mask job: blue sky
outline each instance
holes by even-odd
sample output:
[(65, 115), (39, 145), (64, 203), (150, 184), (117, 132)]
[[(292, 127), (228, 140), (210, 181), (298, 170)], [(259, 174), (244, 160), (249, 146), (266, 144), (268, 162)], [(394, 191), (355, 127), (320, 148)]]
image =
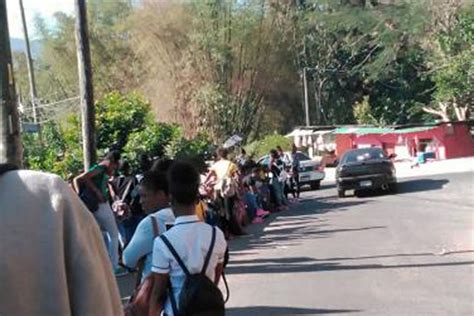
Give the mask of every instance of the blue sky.
[[(35, 33), (34, 26), (34, 19), (35, 15), (39, 14), (47, 19), (51, 18), (55, 12), (60, 11), (71, 13), (74, 11), (74, 0), (23, 0), (24, 9), (27, 21), (28, 31), (31, 37), (34, 38)], [(19, 0), (6, 0), (8, 13), (9, 31), (11, 37), (19, 38), (23, 39), (23, 35), (19, 5)]]

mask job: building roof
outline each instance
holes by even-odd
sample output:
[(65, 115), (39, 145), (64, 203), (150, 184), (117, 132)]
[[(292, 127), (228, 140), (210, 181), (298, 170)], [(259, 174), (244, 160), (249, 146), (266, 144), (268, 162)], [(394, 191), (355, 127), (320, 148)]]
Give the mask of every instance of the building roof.
[(437, 127), (435, 126), (422, 126), (418, 127), (414, 127), (397, 129), (388, 127), (384, 128), (374, 127), (342, 127), (338, 128), (333, 132), (336, 134), (348, 134), (365, 135), (374, 134), (378, 135), (385, 134), (403, 134), (421, 132), (431, 130)]

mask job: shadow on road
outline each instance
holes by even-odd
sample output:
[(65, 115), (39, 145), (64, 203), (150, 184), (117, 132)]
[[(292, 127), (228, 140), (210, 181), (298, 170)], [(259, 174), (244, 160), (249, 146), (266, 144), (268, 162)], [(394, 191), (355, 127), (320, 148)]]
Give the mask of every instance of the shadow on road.
[(266, 306), (253, 306), (251, 307), (240, 307), (230, 308), (226, 309), (226, 315), (246, 315), (244, 316), (253, 315), (305, 315), (328, 314), (339, 314), (359, 312), (361, 310), (336, 309), (322, 309), (302, 308), (288, 307)]
[[(398, 182), (397, 189), (397, 194), (404, 194), (422, 192), (431, 191), (442, 190), (445, 185), (449, 183), (449, 180), (445, 179), (418, 179), (414, 180), (410, 180), (402, 181)], [(369, 197), (385, 195), (388, 193), (384, 191), (380, 189), (376, 190), (358, 191), (357, 193), (357, 197)]]
[(326, 229), (325, 220), (320, 220), (317, 216), (330, 212), (342, 212), (350, 210), (354, 206), (369, 203), (369, 200), (361, 201), (342, 201), (330, 198), (321, 198), (319, 199), (308, 199), (288, 211), (278, 213), (269, 217), (264, 225), (253, 225), (248, 227), (249, 236), (232, 241), (230, 247), (231, 253), (234, 255), (241, 251), (249, 251), (268, 248), (282, 248), (298, 244), (307, 239), (329, 238), (332, 234), (386, 228), (382, 226), (364, 227), (352, 227), (340, 229)]
[[(233, 262), (232, 265), (226, 268), (226, 274), (256, 274), (269, 273), (273, 274), (284, 273), (321, 272), (332, 271), (365, 270), (399, 269), (408, 268), (421, 268), (468, 265), (474, 265), (474, 261), (440, 262), (427, 263), (393, 264), (362, 264), (358, 265), (342, 264), (338, 261), (329, 261), (333, 259), (292, 258), (295, 260), (289, 259), (273, 259), (265, 261), (259, 261), (258, 264), (237, 265), (245, 263), (245, 261)], [(246, 262), (251, 263), (252, 259)], [(328, 262), (321, 263), (321, 261), (328, 261)]]

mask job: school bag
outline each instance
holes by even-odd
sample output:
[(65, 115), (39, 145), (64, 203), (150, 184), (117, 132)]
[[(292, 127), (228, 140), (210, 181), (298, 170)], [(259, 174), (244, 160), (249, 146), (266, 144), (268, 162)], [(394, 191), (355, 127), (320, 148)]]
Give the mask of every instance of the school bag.
[[(139, 268), (137, 274), (137, 280), (136, 289), (130, 300), (124, 308), (124, 316), (148, 316), (150, 307), (151, 297), (154, 284), (152, 275), (147, 276), (143, 282), (141, 282), (141, 277), (143, 269), (144, 260), (141, 260)], [(157, 221), (155, 217), (150, 216), (152, 223), (154, 239), (159, 235), (159, 230)]]
[(212, 236), (211, 243), (202, 268), (201, 272), (195, 274), (191, 274), (178, 254), (166, 236), (162, 235), (160, 237), (182, 269), (186, 276), (184, 284), (179, 297), (179, 305), (178, 305), (172, 292), (171, 284), (169, 294), (171, 303), (173, 310), (174, 316), (195, 316), (199, 315), (214, 316), (218, 316), (225, 315), (225, 305), (222, 293), (215, 283), (205, 275), (214, 248), (216, 236), (216, 228), (212, 226)]

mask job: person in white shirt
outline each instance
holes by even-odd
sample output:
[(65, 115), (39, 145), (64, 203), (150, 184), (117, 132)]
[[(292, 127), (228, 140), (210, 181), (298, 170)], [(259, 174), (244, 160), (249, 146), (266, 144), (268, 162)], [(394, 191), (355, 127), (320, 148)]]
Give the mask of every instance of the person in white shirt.
[(123, 253), (123, 264), (130, 268), (136, 268), (140, 259), (145, 258), (142, 273), (142, 281), (151, 273), (153, 243), (155, 236), (153, 226), (152, 217), (155, 219), (158, 227), (158, 234), (164, 233), (174, 222), (175, 218), (173, 213), (169, 206), (168, 186), (165, 172), (155, 171), (146, 171), (139, 186), (140, 202), (143, 208), (149, 215), (144, 218), (139, 224), (130, 242), (125, 249)]
[[(168, 173), (168, 183), (172, 206), (176, 219), (173, 228), (163, 234), (172, 245), (184, 263), (190, 274), (198, 273), (203, 269), (205, 258), (210, 248), (213, 231), (213, 227), (199, 220), (195, 213), (195, 206), (197, 202), (200, 179), (199, 174), (192, 165), (182, 162), (176, 162)], [(185, 274), (172, 254), (161, 238), (155, 238), (153, 252), (152, 273), (154, 280), (154, 286), (151, 298), (151, 315), (158, 315), (162, 311), (167, 315), (174, 315), (170, 299), (167, 295), (169, 282), (171, 282), (172, 294), (179, 305), (179, 298), (185, 279)], [(227, 247), (223, 232), (217, 228), (215, 242), (205, 275), (217, 285), (222, 274), (224, 258)]]

